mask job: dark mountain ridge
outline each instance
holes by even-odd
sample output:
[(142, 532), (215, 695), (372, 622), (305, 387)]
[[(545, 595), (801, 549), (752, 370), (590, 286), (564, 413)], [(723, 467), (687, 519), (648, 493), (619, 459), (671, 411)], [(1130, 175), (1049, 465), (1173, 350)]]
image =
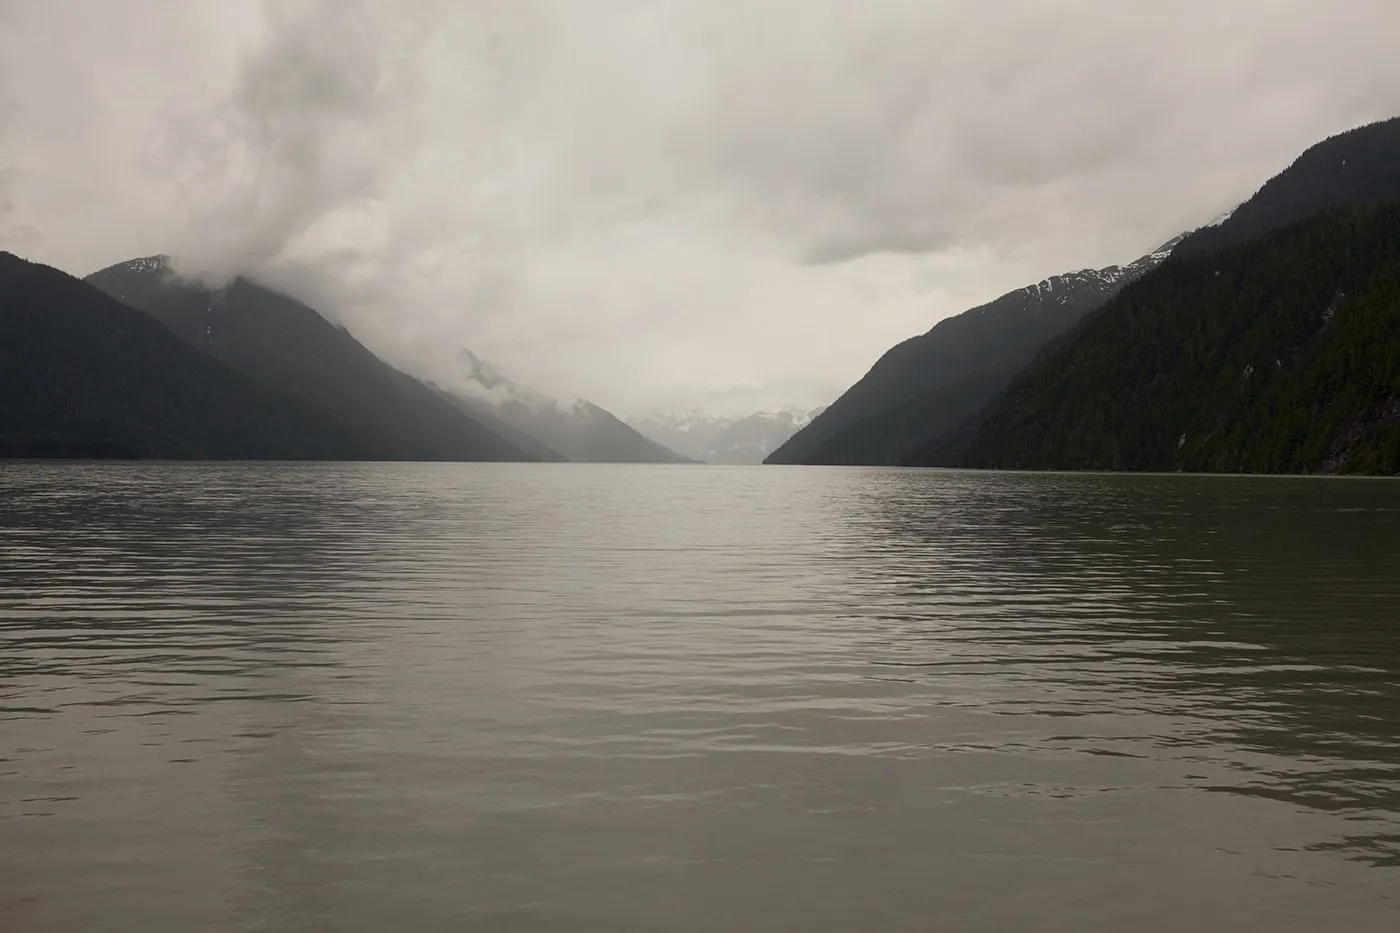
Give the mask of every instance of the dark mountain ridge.
[[(1327, 208), (1400, 200), (1400, 122), (1399, 118), (1371, 124), (1330, 138), (1308, 149), (1289, 167), (1219, 223), (1191, 232), (1105, 282), (1092, 272), (1048, 279), (1054, 303), (1048, 310), (1038, 294), (1047, 283), (1008, 294), (986, 306), (942, 322), (926, 334), (895, 347), (820, 420), (796, 436), (767, 463), (937, 464), (970, 439), (1003, 390), (1033, 361), (1076, 339), (1073, 327), (1126, 286), (1151, 272), (1169, 255), (1189, 255), (1239, 244)], [(997, 328), (1014, 332), (998, 337)]]
[(235, 279), (227, 288), (215, 290), (174, 278), (161, 256), (123, 262), (88, 276), (87, 281), (117, 299), (151, 315), (190, 346), (221, 361), (269, 387), (304, 400), (361, 435), (373, 438), (387, 460), (539, 460), (541, 455), (521, 449), (462, 410), (440, 392), (380, 360), (343, 327), (336, 326), (310, 307), (244, 278)]
[(386, 454), (376, 440), (342, 424), (299, 398), (277, 391), (196, 350), (151, 317), (58, 270), (0, 252), (0, 455), (10, 457), (123, 457), (205, 459), (376, 459)]
[(1129, 283), (1159, 265), (1171, 253), (1174, 241), (1130, 264), (1057, 275), (940, 322), (924, 334), (905, 341), (886, 352), (860, 381), (768, 458), (765, 463), (846, 464), (887, 465), (899, 463), (915, 449), (950, 437), (965, 420), (982, 409), (1048, 344)]
[(1183, 240), (1176, 252), (1182, 255), (1222, 248), (1254, 238), (1329, 208), (1400, 200), (1400, 117), (1363, 126), (1329, 138), (1305, 150), (1289, 167), (1269, 181), (1220, 223), (1196, 230)]
[[(1183, 259), (1205, 255), (1270, 237), (1280, 228), (1339, 209), (1393, 203), (1400, 199), (1400, 118), (1370, 124), (1335, 136), (1311, 147), (1221, 222), (1192, 232), (1172, 254)], [(964, 425), (960, 439), (972, 445), (963, 453), (950, 459), (950, 444), (939, 447), (925, 445), (904, 460), (909, 464), (934, 465), (945, 463), (1037, 462), (1029, 450), (1013, 452), (1003, 443), (995, 457), (991, 457), (986, 432), (999, 430), (991, 422), (979, 429), (981, 416)], [(1009, 397), (988, 408), (983, 415), (1000, 423), (1006, 418), (1004, 407), (1011, 402)], [(1268, 470), (1313, 470), (1317, 464), (1307, 465), (1305, 454), (1299, 454), (1303, 459), (1285, 466), (1259, 466)], [(1337, 377), (1368, 379), (1364, 371), (1337, 373)], [(1144, 279), (1140, 287), (1152, 288), (1159, 277), (1155, 274)], [(1075, 331), (1064, 341), (1068, 346), (1078, 342), (1082, 335)], [(1312, 430), (1301, 423), (1293, 426), (1295, 432)], [(1183, 464), (1182, 469), (1199, 468)]]
[[(1395, 473), (1400, 470), (1400, 202), (1336, 208), (1217, 252), (1198, 251), (1172, 260), (1089, 317), (1069, 342), (1026, 373), (992, 410), (970, 445), (951, 460), (954, 465), (985, 468), (1303, 473)], [(930, 453), (912, 462), (939, 462)]]

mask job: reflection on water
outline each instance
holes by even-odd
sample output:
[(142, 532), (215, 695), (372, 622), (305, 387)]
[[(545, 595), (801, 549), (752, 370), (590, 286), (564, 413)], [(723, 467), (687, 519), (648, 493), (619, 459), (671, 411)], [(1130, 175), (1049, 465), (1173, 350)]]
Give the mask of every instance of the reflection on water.
[(850, 470), (522, 466), (12, 465), (0, 468), (0, 929), (27, 930), (851, 930), (1394, 929), (1400, 885), (1400, 484), (1370, 481), (980, 474)]
[[(936, 505), (948, 493), (910, 472), (893, 481), (908, 483), (905, 504), (869, 505), (886, 523), (884, 534), (918, 540), (903, 552), (944, 551), (943, 564), (960, 570), (908, 585), (903, 598), (948, 604), (958, 598), (959, 576), (990, 582), (998, 597), (983, 618), (995, 620), (995, 630), (978, 639), (978, 652), (993, 638), (1013, 641), (1015, 659), (1001, 657), (1001, 669), (1025, 664), (1041, 698), (1050, 683), (1065, 689), (1078, 709), (1062, 709), (1063, 716), (1083, 716), (1114, 708), (1181, 718), (1162, 734), (1130, 736), (1120, 754), (1173, 755), (1173, 749), (1189, 749), (1193, 760), (1212, 760), (1232, 771), (1220, 785), (1196, 784), (1204, 789), (1263, 797), (1336, 813), (1390, 830), (1359, 833), (1317, 845), (1375, 865), (1400, 866), (1400, 626), (1400, 491), (1393, 484), (1209, 477), (963, 476), (963, 496), (981, 500), (971, 520)], [(1007, 592), (1036, 593), (1034, 616), (1008, 605)], [(957, 652), (969, 633), (962, 624), (938, 653)], [(1049, 605), (1041, 593), (1048, 580), (1062, 588)], [(982, 523), (994, 513), (995, 535)], [(1112, 753), (1099, 737), (1095, 753)], [(1000, 611), (1011, 609), (1011, 627)]]

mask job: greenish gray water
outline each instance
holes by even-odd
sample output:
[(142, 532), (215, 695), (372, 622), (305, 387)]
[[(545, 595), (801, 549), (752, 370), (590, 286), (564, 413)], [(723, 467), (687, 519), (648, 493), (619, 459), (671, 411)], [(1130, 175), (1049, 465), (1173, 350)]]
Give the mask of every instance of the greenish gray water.
[(96, 930), (1001, 931), (1396, 930), (1400, 912), (1400, 483), (1379, 481), (1042, 475), (782, 468), (387, 465), (9, 465), (0, 465), (0, 930)]

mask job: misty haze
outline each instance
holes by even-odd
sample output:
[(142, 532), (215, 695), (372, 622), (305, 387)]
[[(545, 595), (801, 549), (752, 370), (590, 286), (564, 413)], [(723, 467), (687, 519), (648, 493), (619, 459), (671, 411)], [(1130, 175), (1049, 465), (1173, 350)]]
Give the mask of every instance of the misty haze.
[(0, 0), (0, 930), (15, 930), (1011, 931), (1393, 931), (1400, 914), (1400, 59), (1400, 7), (1388, 0), (1003, 0), (761, 0), (412, 0)]

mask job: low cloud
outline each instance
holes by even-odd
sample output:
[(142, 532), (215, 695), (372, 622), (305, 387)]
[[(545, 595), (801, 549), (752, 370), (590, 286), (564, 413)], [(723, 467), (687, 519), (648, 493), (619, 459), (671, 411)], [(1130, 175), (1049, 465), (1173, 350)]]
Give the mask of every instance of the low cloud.
[(1192, 0), (1158, 6), (1109, 0), (1013, 0), (991, 5), (952, 0), (770, 0), (764, 3), (519, 0), (196, 2), (0, 1), (0, 86), (9, 90), (4, 142), (11, 173), (0, 239), (29, 227), (26, 245), (38, 257), (80, 273), (140, 253), (168, 251), (185, 273), (213, 281), (251, 273), (342, 319), (379, 352), (429, 372), (467, 347), (530, 383), (563, 395), (581, 394), (624, 413), (705, 405), (729, 410), (827, 402), (894, 342), (1002, 292), (1064, 269), (1126, 261), (1239, 201), (1310, 143), (1359, 123), (1400, 113), (1399, 8), (1388, 0)]

